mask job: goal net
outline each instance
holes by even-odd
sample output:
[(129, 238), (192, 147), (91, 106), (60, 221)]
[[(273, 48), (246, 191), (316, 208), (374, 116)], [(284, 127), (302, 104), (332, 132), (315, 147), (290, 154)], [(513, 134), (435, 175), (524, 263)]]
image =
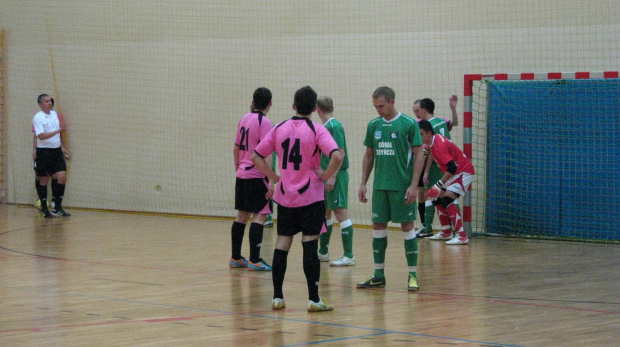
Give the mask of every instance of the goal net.
[(620, 203), (617, 198), (620, 194), (620, 80), (617, 72), (573, 73), (465, 75), (465, 118), (464, 149), (478, 171), (471, 191), (465, 199), (465, 224), (469, 231), (475, 233), (566, 239), (620, 240)]

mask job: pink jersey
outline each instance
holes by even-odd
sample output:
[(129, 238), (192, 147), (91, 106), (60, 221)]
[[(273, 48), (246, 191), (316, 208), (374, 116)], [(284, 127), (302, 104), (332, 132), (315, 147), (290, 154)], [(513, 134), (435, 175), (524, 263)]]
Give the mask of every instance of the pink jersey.
[(237, 169), (236, 177), (244, 179), (259, 178), (266, 177), (258, 169), (254, 167), (251, 157), (256, 147), (267, 134), (273, 126), (271, 121), (267, 118), (265, 114), (258, 112), (252, 112), (247, 114), (239, 121), (235, 144), (239, 149), (239, 165)]
[(457, 170), (455, 174), (464, 173), (475, 174), (474, 168), (470, 161), (458, 147), (452, 142), (443, 136), (436, 133), (433, 137), (433, 141), (430, 147), (431, 152), (435, 161), (443, 172), (447, 172), (447, 166), (450, 161), (454, 160), (457, 166)]
[(339, 148), (329, 132), (323, 125), (304, 117), (294, 117), (275, 126), (254, 151), (265, 159), (276, 150), (279, 164), (280, 179), (276, 188), (274, 199), (280, 205), (291, 208), (305, 206), (324, 200), (324, 182), (318, 178), (315, 170), (320, 168), (320, 157), (322, 152), (328, 156)]

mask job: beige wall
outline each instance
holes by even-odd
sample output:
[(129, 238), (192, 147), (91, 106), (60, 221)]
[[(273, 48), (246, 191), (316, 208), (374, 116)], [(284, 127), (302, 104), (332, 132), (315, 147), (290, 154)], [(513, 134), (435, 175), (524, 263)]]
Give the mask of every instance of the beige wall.
[[(249, 109), (252, 91), (260, 85), (272, 89), (274, 97), (270, 118), (277, 123), (292, 115), (291, 104), (294, 91), (304, 85), (312, 85), (320, 95), (330, 95), (335, 99), (336, 115), (346, 127), (350, 158), (350, 210), (354, 223), (369, 223), (370, 206), (357, 202), (364, 134), (367, 122), (375, 116), (370, 93), (381, 84), (395, 88), (399, 110), (410, 114), (413, 100), (427, 96), (437, 101), (436, 115), (449, 116), (448, 99), (452, 93), (460, 97), (459, 113), (462, 122), (463, 75), (469, 73), (619, 70), (620, 50), (620, 1), (286, 1), (262, 0), (182, 1), (0, 0), (0, 25), (7, 33), (9, 105), (10, 203), (34, 203), (30, 121), (37, 110), (36, 95), (46, 92), (57, 98), (68, 122), (72, 159), (65, 206), (228, 216), (233, 215), (234, 172), (232, 158), (233, 140), (239, 118)], [(453, 130), (453, 139), (462, 143), (462, 126)], [(52, 78), (52, 60), (57, 83)]]

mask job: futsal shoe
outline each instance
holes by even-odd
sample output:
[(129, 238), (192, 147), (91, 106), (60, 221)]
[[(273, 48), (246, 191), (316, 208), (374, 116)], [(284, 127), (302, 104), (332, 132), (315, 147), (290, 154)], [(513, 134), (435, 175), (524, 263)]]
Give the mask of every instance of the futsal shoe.
[(386, 283), (385, 277), (381, 277), (381, 278), (373, 276), (371, 276), (365, 281), (357, 283), (357, 288), (381, 288), (385, 287)]
[(248, 266), (250, 271), (272, 271), (272, 267), (269, 265), (261, 258), (257, 263), (249, 262), (248, 261)]
[(70, 214), (65, 211), (60, 207), (56, 208), (54, 208), (51, 213), (56, 216), (68, 217), (72, 215)]
[(413, 275), (409, 274), (408, 283), (408, 290), (411, 291), (418, 291), (419, 289), (419, 285), (417, 279)]
[(284, 299), (280, 298), (273, 298), (272, 301), (272, 309), (275, 310), (281, 310), (285, 308), (285, 304)]
[(343, 256), (330, 263), (331, 266), (335, 266), (339, 267), (344, 266), (352, 266), (356, 264), (355, 257), (349, 258), (345, 256)]
[(42, 216), (45, 218), (53, 218), (54, 216), (49, 210), (45, 209), (46, 210), (42, 210)]
[(320, 262), (329, 262), (330, 258), (329, 257), (329, 253), (323, 254), (322, 254), (319, 252), (317, 252), (318, 256)]
[(326, 299), (321, 297), (319, 302), (318, 303), (311, 300), (309, 300), (308, 307), (308, 312), (315, 312), (332, 311), (334, 308), (334, 306), (330, 304), (326, 301)]
[(450, 233), (446, 233), (440, 232), (431, 237), (428, 238), (431, 240), (436, 241), (440, 241), (451, 240), (452, 238), (452, 234)]
[(272, 214), (268, 214), (264, 223), (264, 227), (273, 227), (273, 219)]
[(462, 237), (458, 235), (455, 236), (455, 237), (445, 243), (448, 245), (464, 245), (468, 244), (469, 241), (468, 237)]
[(432, 231), (427, 232), (425, 228), (421, 228), (417, 233), (416, 231), (416, 237), (418, 238), (422, 238), (429, 237), (433, 236), (433, 235)]
[(230, 268), (247, 268), (248, 266), (248, 261), (243, 257), (239, 258), (241, 259), (235, 259), (231, 258), (229, 264)]

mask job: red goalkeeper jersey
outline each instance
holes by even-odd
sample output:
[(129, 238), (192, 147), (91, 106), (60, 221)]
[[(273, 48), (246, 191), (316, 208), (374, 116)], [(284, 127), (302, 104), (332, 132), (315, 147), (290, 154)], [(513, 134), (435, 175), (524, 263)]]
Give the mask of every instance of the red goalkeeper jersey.
[(474, 168), (470, 161), (456, 145), (445, 137), (436, 133), (433, 138), (433, 141), (430, 147), (431, 152), (435, 161), (443, 172), (447, 172), (447, 166), (450, 161), (454, 160), (457, 166), (456, 174), (464, 173), (475, 174)]

